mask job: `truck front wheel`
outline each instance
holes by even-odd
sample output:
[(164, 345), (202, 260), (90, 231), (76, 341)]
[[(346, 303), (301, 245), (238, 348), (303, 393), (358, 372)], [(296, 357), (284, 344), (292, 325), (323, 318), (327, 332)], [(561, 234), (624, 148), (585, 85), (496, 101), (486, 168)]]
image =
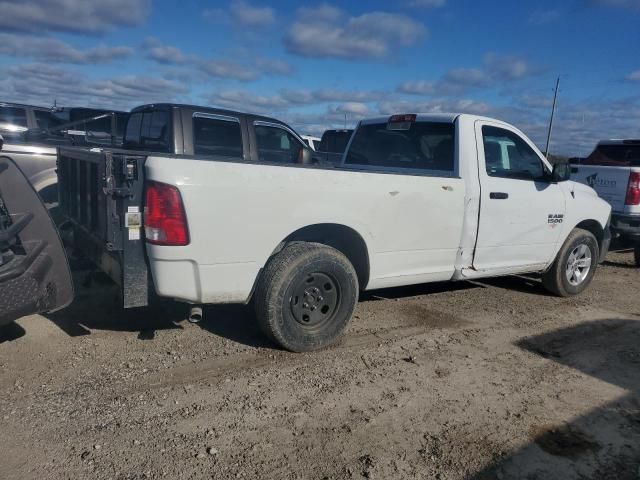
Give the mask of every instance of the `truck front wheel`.
[(581, 229), (574, 229), (570, 234), (560, 250), (553, 265), (543, 276), (543, 285), (551, 292), (559, 296), (566, 297), (576, 295), (585, 290), (592, 280), (598, 264), (599, 254), (599, 248), (597, 240), (591, 232)]
[(254, 297), (254, 303), (258, 321), (264, 333), (285, 349), (296, 352), (310, 351), (325, 347), (336, 341), (346, 327), (354, 311), (359, 293), (358, 278), (353, 266), (341, 252), (331, 247), (316, 243), (296, 242), (288, 245), (280, 252), (270, 259), (262, 273)]

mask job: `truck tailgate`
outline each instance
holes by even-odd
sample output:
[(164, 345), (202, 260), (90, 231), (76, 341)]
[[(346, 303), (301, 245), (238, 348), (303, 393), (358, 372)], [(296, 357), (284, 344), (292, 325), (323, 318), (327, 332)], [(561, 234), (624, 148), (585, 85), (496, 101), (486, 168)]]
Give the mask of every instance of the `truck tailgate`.
[(63, 216), (73, 224), (76, 246), (80, 251), (114, 280), (121, 287), (124, 308), (148, 305), (148, 274), (142, 229), (142, 217), (144, 186), (144, 156), (121, 150), (108, 150), (61, 147), (58, 151), (58, 169), (60, 200), (60, 208)]
[[(632, 167), (597, 166), (587, 165), (572, 165), (572, 172), (571, 179), (578, 182), (585, 184), (595, 189), (599, 196), (611, 204), (613, 211), (622, 212), (625, 210), (625, 201), (627, 188)], [(633, 169), (639, 171), (640, 169)]]

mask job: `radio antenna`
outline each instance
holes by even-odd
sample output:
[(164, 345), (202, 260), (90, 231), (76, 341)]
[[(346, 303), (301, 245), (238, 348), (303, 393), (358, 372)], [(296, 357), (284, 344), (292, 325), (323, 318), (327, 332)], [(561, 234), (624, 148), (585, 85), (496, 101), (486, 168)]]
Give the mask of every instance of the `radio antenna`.
[(559, 89), (560, 81), (560, 77), (558, 76), (556, 84), (553, 102), (550, 120), (549, 125), (547, 138), (545, 152), (545, 157), (548, 158), (549, 149), (551, 136), (552, 132), (554, 117), (556, 107), (557, 97)]

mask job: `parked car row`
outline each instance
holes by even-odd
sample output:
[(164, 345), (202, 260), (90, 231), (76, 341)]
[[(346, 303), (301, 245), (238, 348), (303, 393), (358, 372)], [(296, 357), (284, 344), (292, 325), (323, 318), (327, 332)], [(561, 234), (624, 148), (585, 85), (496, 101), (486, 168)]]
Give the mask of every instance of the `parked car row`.
[(62, 145), (100, 146), (121, 144), (127, 116), (126, 112), (112, 111), (84, 108), (49, 108), (5, 102), (0, 104), (0, 130), (5, 142), (2, 155), (11, 159), (17, 164), (49, 207), (54, 206), (57, 202), (56, 147)]

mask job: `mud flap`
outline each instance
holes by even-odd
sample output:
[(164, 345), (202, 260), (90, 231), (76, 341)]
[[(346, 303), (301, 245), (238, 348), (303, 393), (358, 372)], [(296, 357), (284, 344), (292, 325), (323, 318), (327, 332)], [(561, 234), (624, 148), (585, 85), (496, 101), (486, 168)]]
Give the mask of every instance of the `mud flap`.
[(66, 254), (57, 230), (43, 203), (22, 172), (12, 160), (0, 156), (0, 326), (26, 315), (56, 311), (69, 305), (74, 298), (73, 284)]

